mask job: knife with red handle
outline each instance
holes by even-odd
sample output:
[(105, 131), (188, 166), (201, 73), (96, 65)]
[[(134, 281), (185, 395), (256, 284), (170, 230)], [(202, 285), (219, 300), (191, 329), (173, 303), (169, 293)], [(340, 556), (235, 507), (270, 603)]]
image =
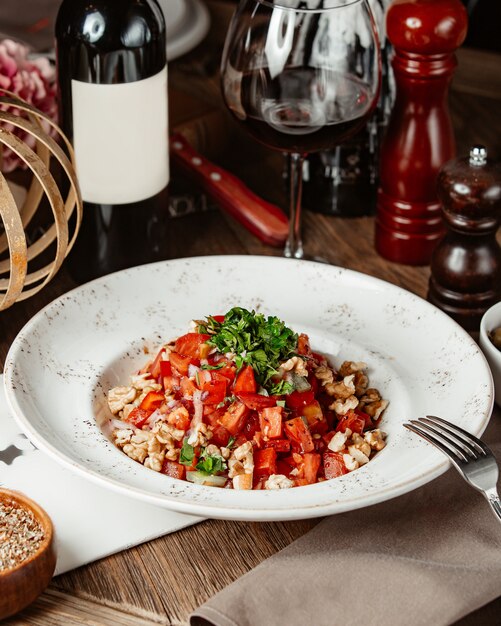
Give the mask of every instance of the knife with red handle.
[(260, 198), (250, 190), (235, 176), (215, 165), (195, 151), (180, 133), (173, 133), (170, 138), (170, 150), (173, 161), (179, 166), (196, 182), (200, 185), (209, 196), (215, 200), (220, 207), (237, 220), (252, 233), (265, 243), (278, 247), (283, 245), (287, 237), (288, 231), (288, 219), (279, 207)]

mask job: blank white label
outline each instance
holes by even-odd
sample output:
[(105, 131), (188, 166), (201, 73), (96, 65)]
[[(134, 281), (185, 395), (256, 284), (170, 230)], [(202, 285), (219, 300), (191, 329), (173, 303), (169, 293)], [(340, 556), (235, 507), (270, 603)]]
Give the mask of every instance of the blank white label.
[(135, 82), (111, 85), (95, 84), (72, 80), (74, 146), (78, 179), (84, 201), (101, 204), (124, 204), (144, 200), (160, 192), (169, 183), (167, 80), (167, 67), (160, 72), (149, 78)]

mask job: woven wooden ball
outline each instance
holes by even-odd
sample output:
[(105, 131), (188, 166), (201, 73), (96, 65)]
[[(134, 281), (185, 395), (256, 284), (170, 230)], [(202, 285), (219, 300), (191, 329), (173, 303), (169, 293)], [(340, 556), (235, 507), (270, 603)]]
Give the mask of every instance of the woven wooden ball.
[[(27, 102), (10, 92), (2, 90), (0, 97), (0, 156), (4, 146), (9, 148), (27, 165), (31, 178), (24, 202), (19, 207), (4, 176), (0, 171), (0, 217), (4, 227), (0, 231), (0, 311), (37, 293), (55, 276), (73, 245), (79, 229), (82, 217), (82, 202), (75, 171), (73, 149), (68, 139), (54, 122)], [(45, 196), (51, 211), (51, 222), (47, 227), (39, 230), (41, 234), (34, 241), (32, 235), (29, 244), (26, 233)], [(36, 140), (34, 150), (12, 131), (12, 127), (19, 129)], [(45, 131), (42, 122), (48, 124), (56, 133), (61, 145)], [(76, 211), (75, 216), (70, 230), (69, 221)], [(49, 261), (44, 258), (50, 253), (54, 256)], [(57, 171), (57, 182), (52, 174)], [(65, 146), (68, 156), (60, 145)]]

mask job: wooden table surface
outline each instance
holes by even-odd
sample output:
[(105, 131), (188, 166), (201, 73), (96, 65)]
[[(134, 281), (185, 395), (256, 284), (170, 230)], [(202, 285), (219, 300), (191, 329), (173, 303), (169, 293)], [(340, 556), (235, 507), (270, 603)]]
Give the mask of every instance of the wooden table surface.
[[(49, 588), (29, 609), (6, 621), (6, 625), (68, 626), (186, 624), (190, 611), (221, 589), (311, 529), (319, 520), (278, 523), (252, 523), (209, 520), (171, 535), (150, 542), (55, 578)], [(209, 37), (192, 53), (170, 64), (170, 102), (172, 127), (180, 123), (193, 134), (195, 143), (209, 156), (238, 175), (258, 193), (277, 203), (283, 202), (281, 158), (244, 137), (222, 110), (217, 77), (217, 69), (226, 26), (232, 7), (225, 1), (207, 1), (213, 17)], [(484, 143), (492, 156), (501, 157), (501, 56), (471, 50), (460, 50), (458, 68), (451, 95), (451, 107), (460, 153), (466, 153), (472, 143)], [(429, 268), (407, 267), (387, 262), (376, 254), (373, 247), (374, 218), (340, 219), (309, 213), (304, 216), (304, 241), (308, 252), (326, 257), (331, 263), (379, 277), (426, 297)], [(225, 254), (279, 255), (281, 251), (263, 245), (233, 220), (215, 210), (170, 220), (170, 254), (171, 258), (204, 255)], [(41, 308), (56, 297), (75, 286), (64, 269), (41, 294), (0, 314), (0, 361), (2, 367), (10, 344), (23, 325)], [(462, 621), (461, 624), (499, 624), (501, 604), (499, 600)]]

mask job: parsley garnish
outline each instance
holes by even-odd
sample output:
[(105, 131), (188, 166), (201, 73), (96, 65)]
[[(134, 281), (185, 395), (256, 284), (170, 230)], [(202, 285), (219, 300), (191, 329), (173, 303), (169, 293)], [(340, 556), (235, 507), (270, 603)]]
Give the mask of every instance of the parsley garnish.
[(234, 446), (236, 439), (236, 437), (231, 435), (226, 446), (225, 447), (229, 449), (230, 449)]
[(193, 446), (187, 443), (187, 439), (184, 439), (182, 447), (180, 453), (179, 463), (188, 466), (192, 465), (195, 454)]
[(216, 365), (202, 364), (200, 367), (201, 370), (218, 370), (224, 367), (225, 363), (224, 362)]
[(222, 456), (216, 454), (214, 455), (206, 455), (205, 449), (201, 456), (199, 461), (196, 466), (196, 469), (208, 475), (212, 475), (217, 474), (226, 470), (227, 466), (226, 462)]
[(290, 382), (282, 380), (275, 384), (269, 389), (270, 395), (286, 395), (292, 393), (295, 389), (294, 385)]
[(236, 396), (232, 395), (230, 396), (226, 396), (222, 402), (221, 402), (217, 405), (216, 406), (217, 409), (222, 408), (227, 404), (233, 402), (237, 401), (238, 399)]
[[(231, 352), (235, 354), (235, 362), (238, 370), (245, 364), (249, 364), (253, 367), (258, 384), (271, 393), (279, 393), (272, 390), (276, 387), (271, 379), (277, 374), (279, 365), (294, 355), (297, 347), (298, 336), (279, 319), (274, 316), (266, 317), (262, 314), (239, 307), (235, 307), (226, 314), (222, 323), (209, 316), (205, 327), (199, 326), (212, 334), (207, 343), (214, 346), (222, 353)], [(282, 389), (281, 393), (290, 393), (293, 389), (293, 385), (284, 381), (284, 385), (277, 385)]]

